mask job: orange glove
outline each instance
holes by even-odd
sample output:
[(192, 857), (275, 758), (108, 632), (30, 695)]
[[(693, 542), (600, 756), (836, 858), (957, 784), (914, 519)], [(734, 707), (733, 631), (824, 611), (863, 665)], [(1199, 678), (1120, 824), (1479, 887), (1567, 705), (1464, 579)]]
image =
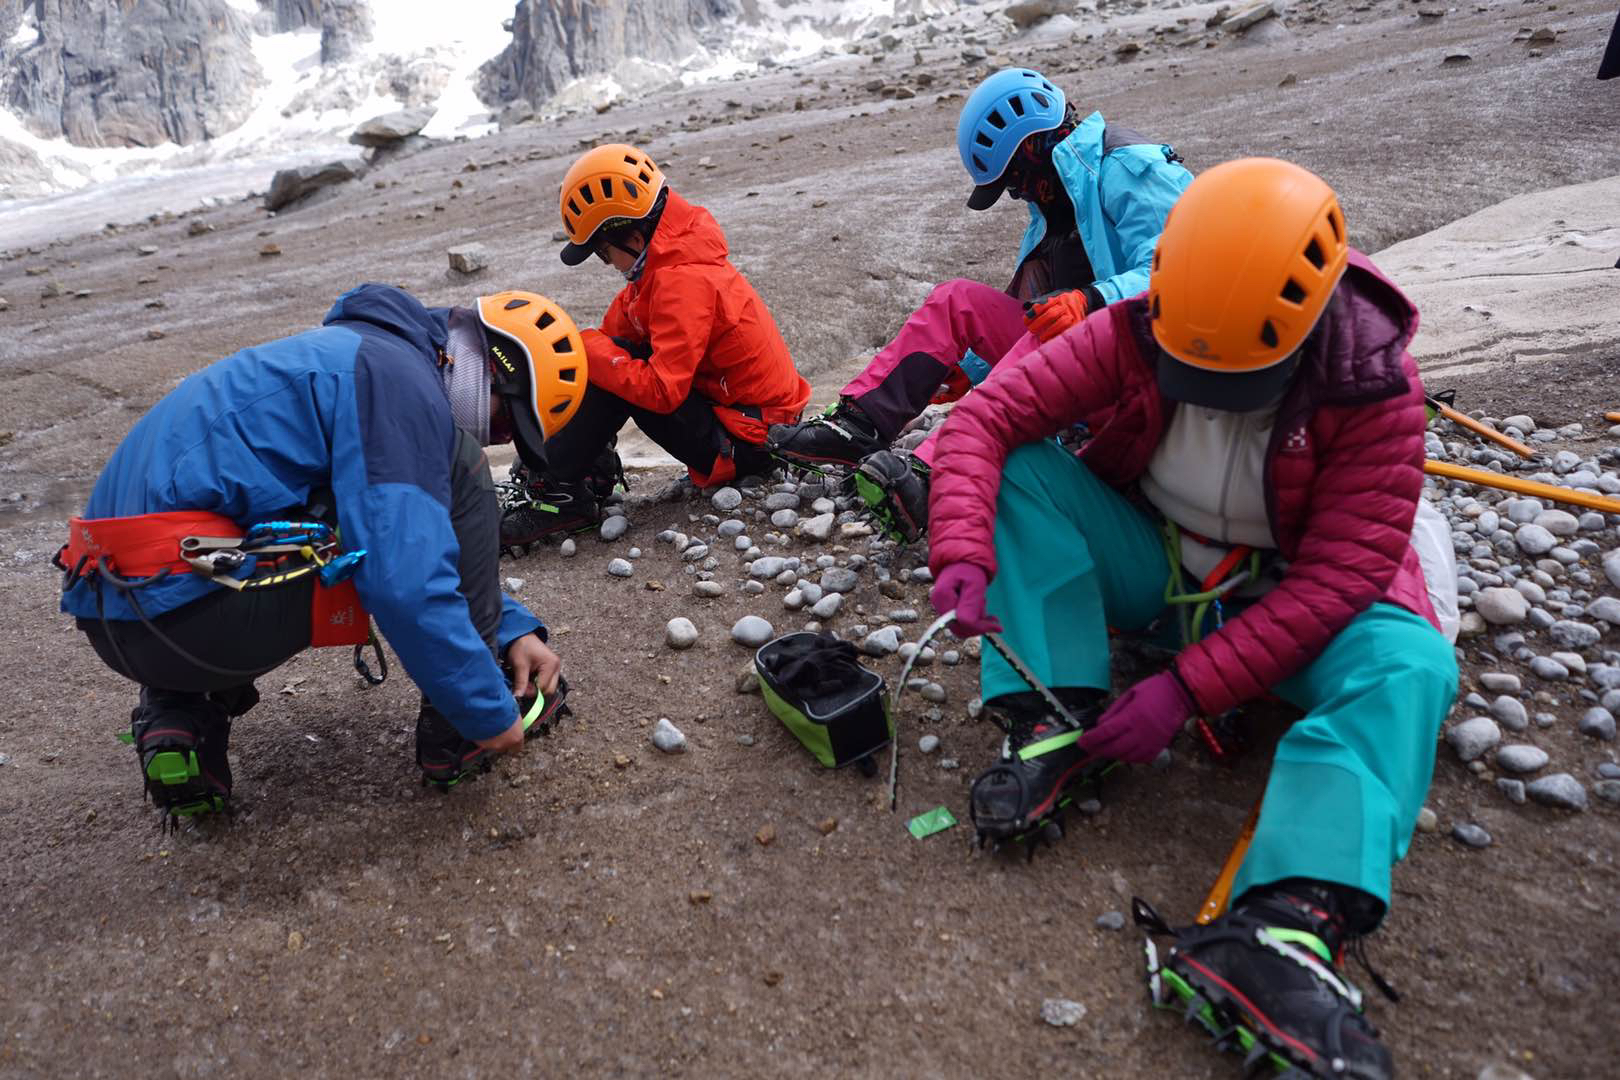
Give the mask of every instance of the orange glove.
[(1079, 289), (1053, 293), (1028, 301), (1024, 305), (1024, 319), (1029, 330), (1040, 342), (1045, 343), (1082, 321), (1086, 316), (1088, 308), (1084, 291)]

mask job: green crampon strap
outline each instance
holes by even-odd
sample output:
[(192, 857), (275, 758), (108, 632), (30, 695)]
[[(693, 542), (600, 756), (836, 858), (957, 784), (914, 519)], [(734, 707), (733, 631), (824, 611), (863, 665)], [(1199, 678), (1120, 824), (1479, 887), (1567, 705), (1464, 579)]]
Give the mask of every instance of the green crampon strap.
[(1020, 749), (1017, 753), (1020, 761), (1027, 761), (1078, 742), (1083, 732), (1075, 730), (1070, 730), (1030, 744)]
[(1268, 927), (1267, 932), (1278, 940), (1304, 946), (1312, 951), (1326, 964), (1333, 965), (1334, 961), (1331, 953), (1319, 937), (1306, 931), (1274, 927)]
[(526, 733), (543, 712), (545, 705), (545, 695), (537, 689), (535, 695), (534, 703), (522, 717), (522, 726)]

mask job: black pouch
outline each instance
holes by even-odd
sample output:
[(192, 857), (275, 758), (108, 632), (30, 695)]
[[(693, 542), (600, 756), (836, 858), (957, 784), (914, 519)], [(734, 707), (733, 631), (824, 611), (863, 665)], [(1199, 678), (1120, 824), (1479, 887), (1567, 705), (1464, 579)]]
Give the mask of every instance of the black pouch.
[(760, 647), (754, 658), (767, 707), (825, 767), (834, 768), (857, 762), (869, 767), (869, 756), (888, 745), (894, 730), (887, 708), (884, 678), (860, 665), (854, 646), (827, 633), (798, 632), (777, 638)]

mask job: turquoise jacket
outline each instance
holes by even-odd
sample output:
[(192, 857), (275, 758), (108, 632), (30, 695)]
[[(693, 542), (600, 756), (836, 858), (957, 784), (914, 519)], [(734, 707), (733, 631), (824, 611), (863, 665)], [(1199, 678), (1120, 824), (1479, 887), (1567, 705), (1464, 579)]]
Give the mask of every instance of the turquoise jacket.
[[(1170, 208), (1192, 180), (1192, 173), (1170, 159), (1170, 147), (1158, 144), (1126, 144), (1104, 151), (1105, 120), (1100, 112), (1092, 112), (1052, 151), (1053, 163), (1075, 209), (1076, 228), (1096, 276), (1093, 286), (1108, 304), (1146, 291), (1154, 249)], [(1030, 219), (1017, 260), (1020, 266), (1045, 236), (1046, 220), (1034, 202), (1028, 204)]]

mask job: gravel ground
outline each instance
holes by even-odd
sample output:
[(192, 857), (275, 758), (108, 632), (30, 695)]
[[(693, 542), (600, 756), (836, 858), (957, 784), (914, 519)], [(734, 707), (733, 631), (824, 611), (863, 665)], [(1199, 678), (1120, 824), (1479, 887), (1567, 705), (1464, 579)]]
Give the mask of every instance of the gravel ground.
[[(1238, 1064), (1147, 1004), (1133, 930), (1111, 930), (1133, 894), (1181, 921), (1192, 914), (1264, 781), (1267, 743), (1232, 769), (1179, 742), (1170, 769), (1130, 771), (1102, 792), (1101, 807), (1033, 861), (972, 852), (963, 825), (919, 842), (903, 829), (913, 814), (944, 804), (965, 819), (966, 791), (1000, 736), (969, 717), (974, 664), (918, 670), (944, 691), (943, 704), (907, 695), (901, 721), (905, 752), (898, 814), (878, 782), (820, 768), (736, 681), (749, 655), (730, 632), (746, 614), (780, 632), (811, 617), (784, 608), (788, 584), (742, 591), (745, 565), (702, 503), (650, 498), (673, 474), (643, 471), (620, 540), (579, 539), (505, 564), (516, 590), (555, 629), (577, 717), (483, 779), (444, 797), (416, 785), (410, 742), (415, 694), (398, 673), (381, 689), (364, 689), (342, 655), (308, 653), (262, 681), (263, 703), (235, 728), (238, 815), (229, 823), (163, 836), (139, 797), (137, 770), (119, 742), (133, 696), (58, 613), (47, 559), (107, 454), (141, 411), (181, 376), (249, 342), (295, 332), (361, 279), (395, 281), (434, 303), (467, 302), (477, 292), (533, 287), (589, 320), (615, 281), (594, 266), (566, 273), (555, 257), (554, 186), (582, 139), (640, 140), (724, 227), (824, 402), (937, 280), (962, 274), (1001, 284), (1021, 211), (970, 216), (953, 151), (959, 98), (981, 75), (959, 30), (923, 47), (703, 88), (519, 129), (385, 166), (328, 199), (270, 218), (254, 200), (12, 250), (0, 259), (0, 574), (12, 616), (0, 627), (0, 1075), (509, 1075), (563, 1069), (592, 1074), (1238, 1075)], [(1041, 67), (1104, 114), (1175, 142), (1194, 167), (1267, 151), (1292, 157), (1323, 173), (1341, 192), (1357, 245), (1372, 251), (1513, 195), (1612, 173), (1620, 109), (1594, 73), (1613, 5), (1480, 3), (1422, 19), (1411, 4), (1293, 5), (1289, 30), (1233, 42), (1201, 30), (1209, 4), (1082, 25), (1077, 42), (1020, 45), (978, 31), (978, 50)], [(1600, 565), (1614, 522), (1566, 572), (1584, 570), (1589, 595), (1576, 619), (1596, 628), (1598, 643), (1573, 649), (1503, 623), (1465, 639), (1463, 696), (1449, 725), (1487, 716), (1503, 738), (1546, 752), (1541, 771), (1512, 775), (1486, 750), (1478, 771), (1441, 746), (1430, 807), (1396, 883), (1391, 919), (1370, 944), (1374, 961), (1406, 994), (1370, 1007), (1406, 1074), (1469, 1077), (1509, 1062), (1540, 1078), (1600, 1073), (1615, 1049), (1616, 807), (1598, 791), (1616, 744), (1582, 733), (1615, 632), (1585, 610), (1617, 594)], [(1613, 472), (1615, 440), (1601, 420), (1617, 359), (1612, 342), (1543, 359), (1509, 383), (1458, 378), (1459, 402), (1495, 419), (1528, 413), (1561, 449)], [(828, 627), (893, 626), (909, 641), (921, 623), (888, 622), (896, 610), (929, 615), (918, 551), (871, 550), (868, 539), (773, 542), (745, 502), (749, 536), (769, 555), (871, 559)], [(1472, 554), (1481, 515), (1447, 492), (1470, 574), (1534, 581), (1534, 558)], [(1586, 811), (1559, 810), (1498, 786), (1566, 772), (1591, 796)], [(693, 595), (693, 574), (665, 529), (710, 543), (713, 598)], [(1578, 652), (1588, 672), (1546, 682), (1518, 650)], [(474, 279), (445, 271), (445, 248), (479, 240), (493, 268)], [(649, 740), (666, 717), (685, 735), (684, 753), (663, 753)], [(679, 651), (665, 644), (670, 620), (687, 618), (697, 640)], [(1514, 39), (1519, 26), (1560, 31), (1544, 46)], [(1186, 32), (1156, 36), (1153, 25), (1196, 16)], [(1502, 719), (1523, 704), (1529, 724), (1514, 733)], [(898, 677), (899, 656), (868, 661)]]

